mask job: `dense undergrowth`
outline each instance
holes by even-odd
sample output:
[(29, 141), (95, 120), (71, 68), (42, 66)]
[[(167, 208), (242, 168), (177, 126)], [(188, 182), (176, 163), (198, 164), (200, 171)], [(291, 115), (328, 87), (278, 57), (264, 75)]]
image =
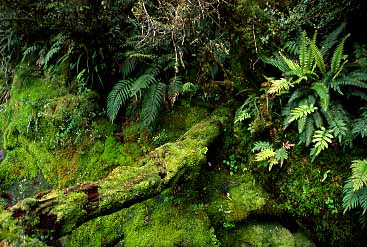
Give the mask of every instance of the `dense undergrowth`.
[[(206, 154), (207, 161), (191, 174), (173, 174), (179, 178), (159, 195), (136, 203), (117, 212), (90, 220), (59, 240), (35, 234), (17, 225), (16, 216), (3, 211), (0, 215), (0, 246), (40, 246), (44, 244), (74, 246), (360, 246), (365, 232), (367, 201), (367, 158), (365, 153), (367, 132), (367, 60), (366, 31), (355, 27), (366, 18), (366, 4), (360, 0), (324, 1), (203, 0), (191, 1), (110, 0), (106, 1), (20, 1), (0, 1), (0, 160), (0, 209), (9, 209), (17, 202), (43, 191), (57, 189), (63, 190), (79, 184), (103, 181), (109, 174), (139, 170), (147, 158), (155, 159), (165, 155), (165, 147), (173, 145), (172, 155), (184, 161), (186, 156)], [(207, 119), (223, 104), (232, 112), (233, 118), (224, 120), (221, 137), (199, 154), (186, 154), (180, 143), (190, 128)], [(158, 161), (154, 168), (163, 169)]]

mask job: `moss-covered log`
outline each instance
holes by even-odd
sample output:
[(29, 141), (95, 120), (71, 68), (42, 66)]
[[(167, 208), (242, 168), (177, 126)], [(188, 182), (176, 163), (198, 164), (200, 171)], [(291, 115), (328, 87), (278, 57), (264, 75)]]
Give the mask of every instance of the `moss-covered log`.
[(50, 237), (58, 237), (68, 233), (81, 224), (93, 218), (111, 213), (159, 194), (164, 188), (176, 183), (180, 180), (193, 179), (199, 174), (200, 164), (206, 161), (206, 154), (208, 147), (220, 134), (221, 127), (228, 117), (228, 109), (222, 108), (214, 112), (211, 117), (193, 127), (174, 143), (168, 143), (149, 153), (141, 162), (140, 167), (129, 167), (121, 166), (112, 171), (106, 178), (94, 183), (85, 183), (63, 190), (54, 190), (41, 193), (34, 197), (23, 200), (8, 210), (12, 215), (24, 228), (26, 232), (38, 235), (46, 235)]

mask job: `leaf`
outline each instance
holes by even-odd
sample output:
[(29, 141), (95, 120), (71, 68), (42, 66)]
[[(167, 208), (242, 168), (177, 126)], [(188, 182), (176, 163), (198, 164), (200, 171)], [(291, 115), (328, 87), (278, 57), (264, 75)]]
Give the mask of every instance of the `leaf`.
[(272, 145), (268, 142), (258, 141), (259, 142), (255, 142), (253, 149), (252, 147), (252, 152), (255, 152), (260, 150), (262, 151), (266, 149), (272, 149)]
[(303, 104), (305, 105), (300, 105), (300, 106), (295, 108), (291, 110), (291, 117), (288, 121), (288, 123), (290, 123), (301, 118), (306, 116), (314, 112), (314, 111), (319, 108), (312, 106), (314, 105), (307, 105)]
[(278, 95), (285, 91), (286, 91), (290, 90), (288, 89), (294, 86), (289, 82), (289, 81), (284, 78), (277, 80), (270, 78), (266, 78), (270, 83), (271, 81), (271, 85), (268, 91), (266, 91), (270, 94), (276, 94)]
[(322, 82), (318, 82), (313, 84), (312, 89), (316, 92), (320, 99), (320, 103), (322, 108), (326, 111), (327, 111), (329, 106), (330, 100), (330, 98), (329, 91), (325, 84), (321, 83)]
[(276, 150), (275, 153), (275, 157), (279, 162), (280, 160), (281, 167), (283, 164), (284, 160), (288, 159), (288, 151), (283, 147), (281, 148)]
[(273, 149), (269, 148), (267, 149), (265, 149), (261, 151), (255, 155), (255, 161), (264, 161), (269, 159), (270, 158), (275, 156), (275, 151), (274, 153)]
[(353, 190), (355, 191), (359, 190), (363, 187), (367, 185), (367, 160), (353, 160), (352, 163), (351, 167), (352, 169), (352, 175), (351, 177), (353, 186)]

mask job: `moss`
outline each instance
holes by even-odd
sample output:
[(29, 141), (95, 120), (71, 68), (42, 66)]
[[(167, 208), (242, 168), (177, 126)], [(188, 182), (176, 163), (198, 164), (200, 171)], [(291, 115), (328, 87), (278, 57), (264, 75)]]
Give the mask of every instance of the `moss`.
[(215, 246), (218, 242), (213, 230), (210, 226), (209, 220), (204, 210), (192, 207), (188, 204), (179, 205), (175, 204), (171, 194), (163, 193), (164, 195), (153, 198), (113, 214), (93, 220), (83, 225), (75, 231), (67, 242), (66, 246), (103, 246), (108, 245), (122, 239), (123, 246), (127, 247), (131, 246), (135, 247), (142, 246), (155, 246), (159, 247), (168, 246)]
[(251, 174), (247, 173), (239, 175), (230, 176), (223, 172), (212, 172), (205, 175), (210, 179), (205, 187), (208, 193), (209, 199), (208, 211), (211, 218), (214, 223), (219, 224), (243, 221), (251, 214), (261, 213), (269, 200), (269, 196), (255, 180)]
[(195, 124), (206, 118), (208, 115), (208, 110), (205, 108), (197, 106), (188, 107), (182, 106), (175, 106), (173, 110), (167, 113), (162, 116), (159, 123), (158, 130), (155, 134), (157, 137), (163, 130), (167, 137), (167, 141), (174, 141), (188, 130)]
[(278, 224), (268, 223), (251, 223), (244, 226), (239, 229), (234, 230), (233, 232), (229, 233), (224, 237), (222, 241), (224, 247), (229, 246), (248, 247), (252, 246), (261, 247), (269, 246), (286, 247), (295, 247), (295, 240), (291, 232), (282, 226)]
[(41, 247), (47, 246), (44, 244), (39, 240), (33, 237), (27, 236), (21, 226), (17, 225), (16, 221), (12, 218), (11, 214), (1, 209), (0, 210), (0, 246), (19, 246), (24, 247), (28, 246)]
[(295, 246), (296, 247), (314, 247), (316, 246), (304, 233), (298, 232), (294, 234)]

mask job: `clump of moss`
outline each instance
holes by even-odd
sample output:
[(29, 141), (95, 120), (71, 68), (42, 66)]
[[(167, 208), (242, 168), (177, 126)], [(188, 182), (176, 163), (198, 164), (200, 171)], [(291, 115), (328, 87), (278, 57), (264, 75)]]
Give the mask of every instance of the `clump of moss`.
[(110, 215), (93, 220), (83, 225), (72, 233), (72, 236), (66, 241), (68, 246), (103, 246), (122, 240), (124, 247), (153, 246), (161, 247), (170, 246), (218, 246), (218, 241), (213, 230), (210, 226), (209, 219), (206, 214), (204, 208), (195, 207), (191, 207), (187, 204), (178, 205), (172, 194), (168, 193), (163, 193), (163, 195), (157, 197), (135, 205), (129, 208)]
[(224, 247), (228, 246), (248, 247), (252, 246), (261, 247), (269, 246), (288, 247), (295, 247), (295, 238), (289, 230), (278, 224), (268, 223), (251, 223), (244, 226), (239, 229), (237, 229), (232, 232), (227, 234), (223, 236), (222, 242)]
[(11, 214), (4, 210), (0, 209), (0, 246), (19, 246), (24, 247), (29, 246), (40, 247), (44, 247), (47, 245), (43, 244), (40, 240), (26, 235), (24, 232), (23, 228), (17, 224), (17, 223), (13, 218)]
[(245, 220), (250, 214), (254, 214), (262, 212), (262, 211), (268, 202), (270, 197), (256, 181), (251, 174), (247, 173), (240, 175), (239, 174), (231, 176), (223, 172), (212, 172), (206, 175), (209, 179), (206, 189), (209, 197), (208, 212), (213, 222), (219, 225), (226, 223), (232, 223)]

